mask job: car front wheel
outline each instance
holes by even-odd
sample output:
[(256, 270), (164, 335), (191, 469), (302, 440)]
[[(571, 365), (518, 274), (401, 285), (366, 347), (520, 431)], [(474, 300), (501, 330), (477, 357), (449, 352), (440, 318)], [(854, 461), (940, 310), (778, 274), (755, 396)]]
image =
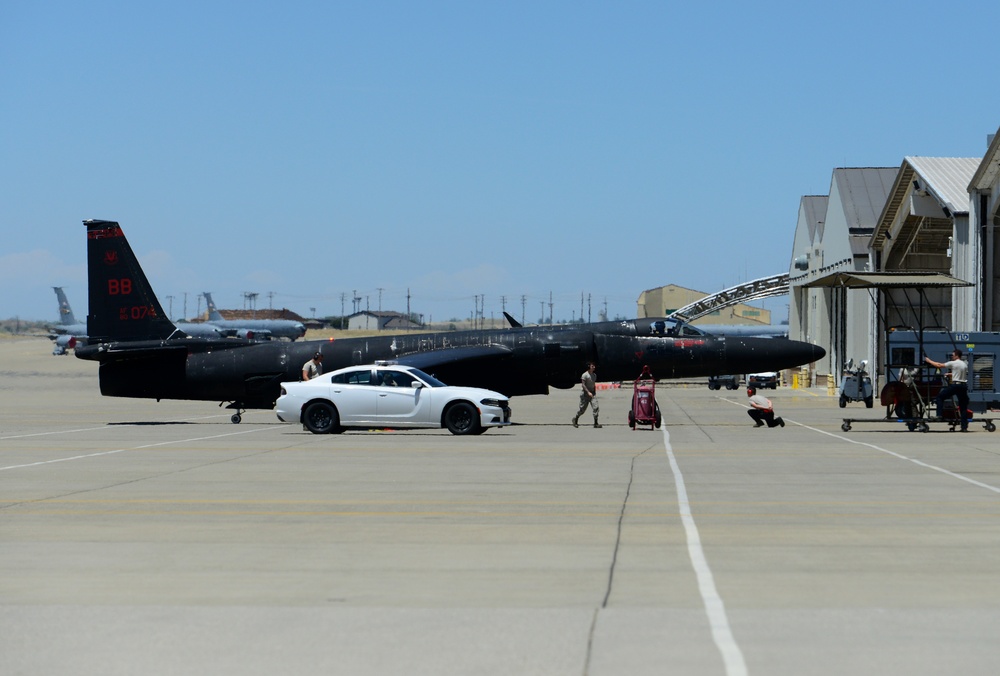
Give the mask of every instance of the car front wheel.
[(472, 434), (481, 428), (478, 418), (478, 413), (475, 407), (466, 402), (460, 402), (450, 407), (446, 412), (444, 418), (445, 425), (452, 434), (459, 435)]
[(324, 434), (331, 433), (337, 430), (339, 423), (339, 417), (335, 407), (328, 402), (313, 402), (306, 407), (303, 413), (303, 423), (309, 431), (315, 434)]

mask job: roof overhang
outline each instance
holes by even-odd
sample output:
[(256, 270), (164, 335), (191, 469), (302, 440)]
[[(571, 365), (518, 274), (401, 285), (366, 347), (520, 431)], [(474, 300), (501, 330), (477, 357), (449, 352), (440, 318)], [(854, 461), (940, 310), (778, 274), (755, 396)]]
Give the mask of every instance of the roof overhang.
[(969, 287), (975, 284), (942, 273), (892, 272), (870, 273), (839, 271), (827, 275), (802, 285), (809, 288), (834, 288), (867, 289), (950, 287)]

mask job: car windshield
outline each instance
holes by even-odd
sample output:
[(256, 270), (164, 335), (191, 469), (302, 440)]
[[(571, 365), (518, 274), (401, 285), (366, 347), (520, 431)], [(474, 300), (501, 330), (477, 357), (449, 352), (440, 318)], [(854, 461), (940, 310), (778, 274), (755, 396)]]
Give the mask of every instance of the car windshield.
[(447, 385), (433, 376), (415, 368), (410, 370), (410, 373), (420, 379), (430, 387), (446, 387)]

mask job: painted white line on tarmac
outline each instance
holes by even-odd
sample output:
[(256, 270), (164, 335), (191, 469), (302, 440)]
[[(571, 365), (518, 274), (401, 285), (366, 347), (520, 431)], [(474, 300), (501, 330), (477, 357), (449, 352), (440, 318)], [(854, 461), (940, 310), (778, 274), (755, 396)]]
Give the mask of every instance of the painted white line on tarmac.
[(141, 450), (163, 446), (195, 442), (253, 433), (266, 430), (266, 426), (216, 435), (162, 442), (132, 447), (54, 459), (25, 464), (0, 467), (1, 471), (40, 466), (50, 464), (91, 458), (116, 454), (129, 451)]
[(801, 427), (854, 444), (864, 446), (920, 466), (943, 474), (993, 492), (1000, 494), (1000, 487), (987, 484), (938, 466), (927, 463), (867, 442), (859, 441), (840, 435), (799, 423), (793, 423)]
[[(1000, 494), (1000, 487), (984, 483), (938, 466), (927, 463), (867, 442), (860, 441), (841, 435), (790, 420), (786, 420), (786, 423), (797, 425), (803, 428), (853, 444), (864, 446), (914, 464), (918, 466), (938, 472), (956, 479), (987, 490), (996, 493)], [(742, 404), (724, 399), (722, 400), (744, 408), (750, 408)]]
[[(25, 434), (5, 436), (0, 436), (0, 441), (18, 439), (55, 435), (78, 433), (96, 431), (106, 430), (110, 427), (131, 427), (138, 426), (142, 423), (123, 423), (113, 424), (108, 423), (97, 427), (62, 430), (55, 430)], [(181, 418), (163, 421), (157, 421), (163, 424), (200, 420), (223, 417), (216, 414), (209, 416), (203, 416), (192, 418)]]
[(733, 635), (729, 623), (724, 604), (715, 586), (713, 576), (701, 545), (700, 536), (692, 514), (682, 474), (674, 456), (667, 427), (663, 426), (662, 430), (667, 455), (675, 480), (680, 516), (686, 532), (689, 554), (698, 582), (699, 590), (708, 616), (713, 639), (723, 659), (727, 676), (746, 676), (747, 669), (742, 652)]

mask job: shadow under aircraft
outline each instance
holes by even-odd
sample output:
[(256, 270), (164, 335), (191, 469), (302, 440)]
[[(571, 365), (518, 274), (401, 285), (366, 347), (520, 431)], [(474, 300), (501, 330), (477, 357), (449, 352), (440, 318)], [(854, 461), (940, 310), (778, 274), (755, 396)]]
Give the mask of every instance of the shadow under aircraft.
[(821, 347), (799, 341), (705, 335), (676, 320), (652, 318), (558, 326), (539, 326), (378, 336), (317, 341), (254, 341), (237, 338), (193, 338), (180, 331), (165, 315), (118, 222), (87, 219), (89, 295), (88, 344), (75, 350), (78, 358), (98, 361), (101, 394), (108, 396), (142, 398), (217, 401), (236, 411), (231, 420), (237, 424), (244, 409), (271, 409), (280, 393), (280, 382), (300, 380), (301, 366), (317, 352), (322, 353), (325, 371), (382, 360), (418, 367), (453, 385), (474, 386), (498, 391), (510, 396), (547, 394), (550, 387), (566, 389), (577, 386), (588, 361), (596, 362), (602, 381), (633, 381), (646, 365), (657, 379), (775, 371), (814, 362), (826, 354)]

